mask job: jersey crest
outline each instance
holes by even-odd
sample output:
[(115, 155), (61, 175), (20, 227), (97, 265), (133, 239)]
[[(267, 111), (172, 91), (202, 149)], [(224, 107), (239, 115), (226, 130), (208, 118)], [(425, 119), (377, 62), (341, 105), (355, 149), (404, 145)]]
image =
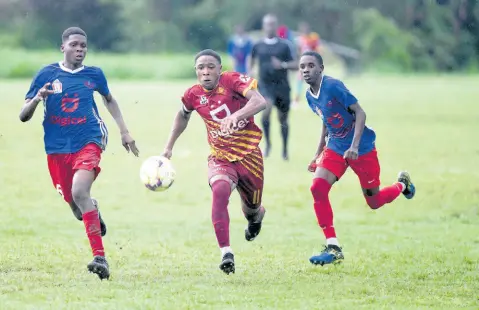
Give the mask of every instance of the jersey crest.
[(61, 94), (62, 92), (62, 83), (58, 80), (60, 79), (56, 79), (52, 84), (52, 88), (54, 92), (54, 94)]
[(200, 98), (200, 104), (202, 105), (206, 105), (208, 102), (208, 100), (206, 96), (202, 95)]

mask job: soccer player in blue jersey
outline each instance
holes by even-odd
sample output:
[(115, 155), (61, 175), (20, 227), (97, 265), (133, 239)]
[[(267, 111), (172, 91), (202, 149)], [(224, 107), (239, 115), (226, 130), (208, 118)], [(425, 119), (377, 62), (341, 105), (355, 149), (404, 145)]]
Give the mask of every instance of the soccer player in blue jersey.
[(234, 65), (234, 71), (244, 74), (248, 73), (247, 72), (247, 59), (251, 53), (253, 45), (253, 42), (245, 32), (242, 25), (237, 25), (235, 29), (235, 34), (229, 40), (227, 46), (227, 51), (228, 55), (232, 58)]
[(314, 113), (321, 117), (323, 124), (321, 136), (317, 152), (307, 170), (315, 173), (311, 190), (314, 201), (314, 208), (319, 225), (322, 229), (325, 236), (327, 245), (321, 253), (310, 258), (310, 263), (322, 265), (339, 262), (345, 258), (338, 242), (333, 224), (333, 213), (329, 199), (329, 192), (333, 184), (338, 181), (350, 166), (359, 179), (365, 199), (371, 209), (378, 209), (394, 200), (402, 193), (407, 199), (411, 199), (415, 194), (415, 188), (408, 173), (403, 171), (399, 173), (398, 181), (392, 185), (380, 189), (380, 167), (375, 146), (376, 133), (365, 125), (366, 114), (359, 104), (357, 99), (346, 87), (341, 81), (328, 76), (323, 75), (324, 66), (322, 57), (317, 52), (309, 51), (302, 54), (299, 65), (300, 71), (305, 81), (310, 87), (306, 94), (307, 101)]
[(108, 110), (119, 127), (123, 146), (137, 157), (139, 152), (125, 124), (117, 102), (111, 94), (103, 71), (99, 67), (84, 66), (83, 61), (87, 52), (87, 35), (81, 28), (73, 27), (63, 31), (61, 50), (64, 55), (63, 61), (49, 65), (41, 69), (34, 78), (25, 97), (26, 101), (20, 113), (20, 121), (25, 122), (31, 119), (38, 104), (43, 100), (44, 110), (44, 141), (49, 170), (54, 186), (70, 206), (77, 220), (83, 221), (94, 257), (87, 267), (89, 271), (98, 275), (100, 279), (108, 279), (110, 274), (101, 237), (106, 234), (106, 227), (99, 213), (97, 201), (90, 197), (90, 191), (93, 183), (101, 170), (99, 165), (102, 152), (107, 145), (108, 131), (98, 112), (94, 97), (95, 90), (100, 93)]

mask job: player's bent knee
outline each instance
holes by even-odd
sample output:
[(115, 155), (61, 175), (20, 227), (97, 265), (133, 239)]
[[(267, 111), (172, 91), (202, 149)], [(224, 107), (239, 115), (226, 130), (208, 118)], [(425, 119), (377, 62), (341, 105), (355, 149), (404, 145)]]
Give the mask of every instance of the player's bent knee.
[[(210, 178), (212, 179), (208, 180), (211, 187), (212, 188), (217, 186), (212, 186), (216, 183), (227, 183), (229, 187), (228, 187), (230, 192), (234, 190), (236, 186), (236, 185), (228, 176), (224, 175), (216, 175)], [(223, 182), (220, 182), (221, 181)]]
[(328, 181), (322, 178), (315, 178), (311, 187), (310, 188), (312, 194), (315, 200), (320, 200), (328, 197), (328, 196), (331, 186), (328, 182)]
[(89, 191), (87, 189), (80, 186), (74, 186), (72, 189), (72, 195), (74, 203), (78, 206), (80, 206), (84, 203), (83, 202), (90, 199)]

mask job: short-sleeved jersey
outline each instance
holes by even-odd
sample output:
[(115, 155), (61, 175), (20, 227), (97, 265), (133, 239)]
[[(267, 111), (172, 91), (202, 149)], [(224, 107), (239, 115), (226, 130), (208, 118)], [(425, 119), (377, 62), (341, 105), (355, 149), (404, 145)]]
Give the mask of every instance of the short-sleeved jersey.
[(223, 159), (232, 162), (240, 160), (255, 150), (258, 146), (262, 137), (262, 132), (255, 123), (253, 117), (239, 121), (237, 127), (230, 132), (221, 131), (220, 124), (221, 120), (234, 113), (245, 106), (248, 100), (244, 97), (249, 90), (257, 88), (257, 80), (236, 72), (225, 72), (221, 74), (217, 87), (214, 90), (208, 91), (198, 84), (186, 90), (182, 98), (183, 106), (183, 110), (188, 113), (196, 110), (204, 121), (207, 130), (208, 140), (211, 150), (211, 156), (218, 159)]
[[(357, 98), (351, 93), (341, 81), (328, 76), (323, 76), (318, 94), (313, 94), (310, 89), (307, 91), (306, 96), (308, 103), (313, 112), (321, 117), (328, 130), (328, 136), (327, 147), (339, 154), (344, 155), (345, 151), (350, 148), (354, 136), (355, 122), (355, 114), (349, 107), (358, 102)], [(371, 128), (365, 126), (360, 142), (359, 149), (359, 156), (374, 150), (376, 134)]]
[(247, 58), (251, 53), (252, 46), (252, 42), (250, 38), (246, 36), (240, 36), (236, 35), (232, 37), (228, 40), (227, 50), (228, 54), (234, 59), (235, 63), (234, 62), (235, 71), (241, 73), (246, 73), (247, 69), (246, 62)]
[(252, 58), (257, 58), (259, 62), (259, 75), (261, 84), (273, 85), (277, 85), (280, 87), (289, 86), (287, 69), (275, 69), (272, 64), (271, 60), (273, 56), (284, 62), (288, 62), (293, 60), (292, 49), (290, 45), (284, 39), (278, 38), (271, 39), (266, 39), (258, 42), (253, 46), (252, 53)]
[(75, 70), (66, 69), (60, 62), (43, 67), (37, 74), (33, 80), (25, 98), (32, 99), (44, 85), (49, 82), (54, 93), (48, 96), (44, 102), (44, 118), (43, 122), (45, 150), (47, 154), (62, 154), (75, 153), (88, 143), (96, 143), (104, 150), (107, 144), (108, 134), (106, 126), (100, 117), (94, 98), (94, 90), (105, 96), (110, 94), (105, 76), (99, 67), (83, 66)]

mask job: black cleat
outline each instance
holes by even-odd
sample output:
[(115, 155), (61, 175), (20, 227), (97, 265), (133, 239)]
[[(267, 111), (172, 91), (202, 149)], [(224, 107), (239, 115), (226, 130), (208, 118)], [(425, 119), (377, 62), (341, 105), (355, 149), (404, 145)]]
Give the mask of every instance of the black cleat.
[(266, 211), (264, 207), (262, 205), (255, 219), (248, 220), (248, 224), (245, 230), (245, 239), (248, 241), (253, 241), (259, 234), (261, 230), (262, 226), (262, 221), (264, 217)]
[(95, 256), (92, 261), (87, 266), (88, 270), (92, 273), (93, 273), (97, 274), (100, 279), (101, 280), (106, 279), (108, 280), (110, 275), (109, 268), (109, 266), (104, 256)]
[(408, 172), (404, 171), (401, 171), (398, 176), (398, 182), (402, 182), (406, 187), (402, 193), (408, 199), (412, 199), (414, 196), (416, 192), (415, 186), (414, 185), (411, 180), (411, 178)]
[[(102, 218), (100, 213), (98, 210), (100, 224), (101, 230), (101, 236), (103, 237), (105, 236), (107, 232), (107, 228), (105, 223)], [(99, 210), (98, 206), (98, 202), (95, 198), (91, 198), (93, 205), (97, 208), (95, 209)]]
[(235, 273), (235, 267), (234, 258), (234, 254), (229, 252), (225, 254), (224, 255), (221, 263), (219, 266), (220, 269), (225, 273), (229, 275), (231, 273)]

